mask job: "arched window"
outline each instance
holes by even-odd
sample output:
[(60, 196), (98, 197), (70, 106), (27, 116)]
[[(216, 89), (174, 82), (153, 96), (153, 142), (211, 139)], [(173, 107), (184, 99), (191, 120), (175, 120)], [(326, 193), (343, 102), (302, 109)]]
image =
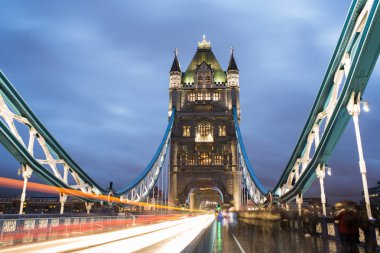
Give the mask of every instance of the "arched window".
[(200, 136), (205, 136), (212, 135), (212, 128), (211, 123), (205, 122), (204, 123), (200, 123), (198, 126), (198, 132)]

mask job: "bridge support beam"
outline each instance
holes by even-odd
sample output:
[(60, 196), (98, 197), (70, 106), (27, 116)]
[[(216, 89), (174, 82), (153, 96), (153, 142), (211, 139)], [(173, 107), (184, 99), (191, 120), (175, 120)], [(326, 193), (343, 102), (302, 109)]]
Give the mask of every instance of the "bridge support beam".
[(60, 201), (61, 205), (60, 210), (60, 214), (63, 214), (64, 212), (64, 206), (68, 196), (66, 195), (68, 194), (60, 193)]
[(296, 202), (298, 206), (298, 211), (300, 218), (302, 214), (302, 208), (303, 198), (302, 193), (301, 193), (297, 195), (296, 198)]
[(320, 183), (321, 197), (322, 208), (323, 212), (323, 216), (326, 216), (326, 198), (324, 189), (324, 185), (325, 171), (326, 166), (321, 164), (316, 168), (316, 173)]
[(85, 204), (87, 212), (87, 214), (90, 214), (90, 211), (92, 207), (94, 204), (95, 203), (87, 202)]
[(373, 219), (371, 209), (369, 196), (367, 180), (366, 173), (366, 166), (364, 158), (363, 150), (360, 132), (359, 123), (360, 105), (361, 99), (361, 95), (359, 92), (358, 94), (352, 93), (350, 100), (347, 106), (347, 109), (349, 113), (353, 118), (354, 125), (358, 151), (359, 159), (359, 164), (360, 172), (362, 176), (363, 190), (366, 207), (368, 218), (369, 219)]
[(26, 190), (28, 179), (30, 178), (33, 171), (32, 170), (29, 166), (24, 165), (23, 164), (21, 169), (19, 169), (19, 175), (21, 174), (24, 180), (23, 189), (20, 200), (20, 205), (19, 214), (23, 214), (24, 211), (23, 211), (26, 195)]

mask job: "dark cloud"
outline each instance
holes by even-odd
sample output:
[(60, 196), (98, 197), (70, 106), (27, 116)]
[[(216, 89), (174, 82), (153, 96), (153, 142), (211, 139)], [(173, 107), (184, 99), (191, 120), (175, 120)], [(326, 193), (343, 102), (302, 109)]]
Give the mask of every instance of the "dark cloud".
[[(249, 155), (259, 178), (270, 188), (276, 183), (287, 163), (304, 126), (334, 49), (349, 6), (348, 1), (309, 1), (291, 0), (285, 4), (280, 1), (189, 1), (114, 1), (110, 3), (102, 1), (67, 1), (63, 4), (55, 1), (41, 1), (30, 3), (12, 0), (3, 2), (0, 11), (0, 67), (10, 79), (40, 119), (74, 159), (102, 186), (113, 180), (117, 187), (121, 187), (129, 182), (142, 170), (152, 157), (161, 139), (167, 122), (168, 84), (168, 73), (173, 56), (172, 52), (177, 46), (180, 50), (179, 59), (184, 70), (195, 52), (196, 43), (204, 32), (212, 43), (214, 52), (223, 67), (227, 67), (230, 45), (236, 48), (235, 54), (241, 78), (242, 131)], [(354, 134), (351, 122), (331, 158), (330, 165), (333, 169), (333, 176), (326, 179), (326, 190), (329, 199), (352, 198), (359, 200), (362, 189)], [(380, 178), (379, 140), (380, 112), (379, 88), (380, 70), (377, 66), (364, 96), (371, 102), (372, 112), (360, 117), (370, 185), (375, 185)], [(18, 165), (4, 148), (0, 148), (1, 176), (16, 177)], [(319, 189), (314, 185), (308, 195), (319, 195)]]

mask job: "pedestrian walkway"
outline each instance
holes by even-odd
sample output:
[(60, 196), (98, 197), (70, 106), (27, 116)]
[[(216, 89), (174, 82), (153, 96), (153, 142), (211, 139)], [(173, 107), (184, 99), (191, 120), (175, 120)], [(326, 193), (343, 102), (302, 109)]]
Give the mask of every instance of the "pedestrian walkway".
[[(327, 253), (337, 253), (341, 252), (340, 243), (333, 240), (322, 240), (322, 238), (311, 236), (306, 236), (303, 234), (296, 231), (283, 230), (278, 223), (259, 221), (254, 225), (242, 223), (232, 219), (224, 219), (221, 221), (217, 221), (215, 228), (215, 236), (213, 252), (218, 253), (236, 252), (255, 253), (288, 253), (318, 253), (322, 252)], [(360, 248), (358, 252), (364, 253), (364, 249)]]

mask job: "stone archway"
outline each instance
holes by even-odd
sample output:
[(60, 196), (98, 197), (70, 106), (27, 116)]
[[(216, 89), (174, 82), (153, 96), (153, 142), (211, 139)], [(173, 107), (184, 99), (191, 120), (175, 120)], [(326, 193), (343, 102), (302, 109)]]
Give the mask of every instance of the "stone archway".
[(202, 202), (207, 201), (211, 202), (215, 202), (221, 205), (225, 204), (229, 204), (232, 196), (227, 193), (226, 189), (222, 186), (213, 181), (204, 180), (202, 181), (192, 182), (186, 186), (182, 194), (183, 201), (190, 204), (190, 208), (195, 209), (199, 209)]

